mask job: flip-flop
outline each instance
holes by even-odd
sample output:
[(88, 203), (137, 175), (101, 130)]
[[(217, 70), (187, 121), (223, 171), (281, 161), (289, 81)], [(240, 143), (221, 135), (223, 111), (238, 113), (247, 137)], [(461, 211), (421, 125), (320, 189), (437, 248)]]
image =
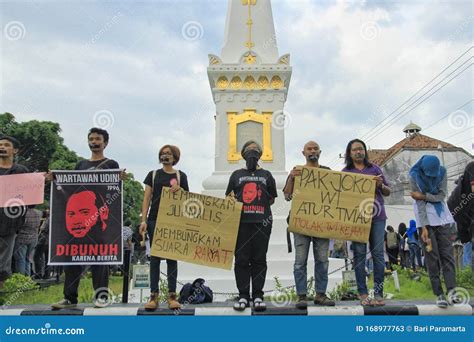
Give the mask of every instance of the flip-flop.
[(253, 302), (253, 306), (255, 311), (259, 312), (267, 310), (266, 309), (266, 305), (261, 298), (255, 298)]
[(385, 306), (385, 302), (383, 298), (378, 298), (380, 299), (375, 299), (372, 301), (374, 306)]
[(240, 298), (235, 304), (234, 302), (234, 307), (233, 305), (234, 310), (239, 311), (244, 311), (245, 309), (245, 308), (249, 307), (249, 303), (247, 299), (245, 298)]
[(370, 299), (368, 295), (359, 295), (360, 305), (365, 306), (374, 306), (374, 301)]

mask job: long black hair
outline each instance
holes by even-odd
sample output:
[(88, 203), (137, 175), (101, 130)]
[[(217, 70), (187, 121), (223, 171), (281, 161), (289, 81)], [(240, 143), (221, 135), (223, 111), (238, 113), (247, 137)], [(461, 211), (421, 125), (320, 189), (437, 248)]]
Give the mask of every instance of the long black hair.
[(366, 145), (362, 140), (358, 139), (354, 139), (350, 141), (349, 142), (346, 148), (345, 159), (346, 168), (350, 169), (354, 168), (354, 163), (351, 157), (351, 149), (353, 144), (358, 142), (358, 143), (362, 144), (363, 147), (365, 152), (364, 160), (364, 164), (366, 167), (371, 166), (371, 163), (369, 162), (367, 149)]
[(398, 233), (402, 236), (406, 234), (407, 228), (405, 223), (403, 222), (401, 222), (398, 227)]

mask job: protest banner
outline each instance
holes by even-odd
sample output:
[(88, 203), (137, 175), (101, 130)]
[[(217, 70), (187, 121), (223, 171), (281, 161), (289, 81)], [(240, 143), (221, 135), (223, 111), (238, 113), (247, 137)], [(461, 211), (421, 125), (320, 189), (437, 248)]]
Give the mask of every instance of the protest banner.
[(16, 174), (0, 176), (0, 207), (4, 208), (7, 207), (42, 204), (44, 200), (44, 196), (45, 178), (43, 173), (25, 173), (21, 174)]
[(366, 242), (368, 241), (371, 225), (373, 210), (377, 209), (374, 200), (376, 183), (372, 176), (327, 170), (321, 168), (301, 167), (301, 176), (295, 177), (295, 184), (293, 193), (289, 226), (289, 231), (315, 237)]
[(242, 207), (240, 202), (188, 192), (182, 190), (172, 193), (168, 187), (163, 187), (158, 214), (151, 250), (151, 255), (169, 259), (178, 260), (213, 267), (225, 269), (231, 269), (236, 242)]
[(49, 265), (67, 265), (122, 264), (123, 260), (122, 221), (122, 182), (120, 178), (120, 170), (96, 170), (92, 171), (53, 171), (54, 179), (51, 189), (50, 236)]

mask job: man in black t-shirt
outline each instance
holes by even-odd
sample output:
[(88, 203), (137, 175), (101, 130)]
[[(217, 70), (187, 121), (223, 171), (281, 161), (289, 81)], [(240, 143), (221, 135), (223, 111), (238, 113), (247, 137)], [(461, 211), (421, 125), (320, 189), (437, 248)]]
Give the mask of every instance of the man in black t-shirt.
[(233, 197), (243, 204), (235, 252), (235, 265), (234, 269), (240, 300), (234, 305), (234, 309), (241, 311), (249, 305), (250, 297), (250, 282), (252, 282), (252, 295), (255, 311), (262, 311), (266, 309), (263, 299), (263, 290), (267, 269), (266, 257), (272, 225), (272, 213), (270, 208), (277, 196), (275, 180), (270, 172), (259, 167), (258, 162), (262, 153), (261, 147), (254, 141), (249, 141), (243, 145), (241, 154), (246, 161), (246, 168), (234, 171), (229, 180), (226, 195)]
[[(26, 210), (26, 206), (12, 206), (10, 207), (0, 208), (0, 290), (3, 286), (3, 282), (11, 276), (11, 264), (16, 235), (18, 231), (23, 224), (25, 219)], [(14, 163), (14, 159), (19, 150), (19, 143), (14, 137), (3, 135), (0, 138), (0, 176), (14, 174), (29, 173), (28, 168), (22, 165)]]
[[(326, 295), (328, 280), (328, 272), (329, 262), (328, 258), (329, 252), (329, 239), (320, 238), (294, 233), (295, 254), (294, 273), (296, 288), (298, 299), (296, 306), (299, 309), (307, 309), (307, 262), (310, 245), (312, 241), (315, 265), (314, 272), (316, 295), (314, 301), (315, 305), (334, 306), (335, 302)], [(319, 164), (319, 159), (321, 152), (319, 145), (313, 141), (309, 141), (304, 146), (302, 153), (306, 160), (306, 166), (326, 169), (330, 168)], [(287, 179), (283, 192), (287, 201), (291, 201), (293, 194), (295, 177), (301, 175), (301, 168), (295, 168), (290, 173)]]
[[(91, 158), (88, 160), (83, 160), (77, 163), (75, 170), (119, 169), (119, 165), (116, 161), (105, 157), (104, 151), (108, 144), (109, 140), (109, 135), (107, 131), (99, 128), (92, 128), (88, 134), (88, 144), (91, 151)], [(53, 309), (60, 309), (76, 307), (78, 300), (78, 292), (81, 276), (84, 270), (83, 265), (64, 266), (65, 277), (64, 288), (64, 299), (59, 302), (51, 305)], [(108, 305), (108, 292), (103, 289), (108, 289), (109, 275), (109, 269), (108, 265), (91, 265), (90, 269), (92, 273), (92, 280), (95, 293), (94, 300), (94, 307), (103, 307)]]

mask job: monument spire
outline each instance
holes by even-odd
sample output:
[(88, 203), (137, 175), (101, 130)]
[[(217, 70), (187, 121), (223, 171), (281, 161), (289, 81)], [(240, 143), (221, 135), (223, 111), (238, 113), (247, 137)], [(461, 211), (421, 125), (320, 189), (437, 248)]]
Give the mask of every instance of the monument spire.
[(271, 4), (269, 0), (229, 0), (224, 40), (224, 45), (221, 52), (221, 58), (224, 63), (239, 63), (242, 56), (247, 52), (255, 52), (255, 54), (260, 56), (262, 63), (276, 63), (278, 59), (278, 51), (275, 36), (275, 32), (272, 13)]
[(209, 54), (208, 76), (216, 108), (216, 135), (215, 172), (202, 184), (207, 194), (222, 195), (231, 172), (244, 163), (240, 151), (243, 144), (250, 139), (260, 143), (263, 149), (261, 160), (262, 166), (274, 174), (278, 186), (286, 180), (284, 135), (285, 123), (284, 104), (286, 100), (291, 74), (290, 58), (288, 54), (279, 57), (270, 0), (229, 0), (225, 28), (224, 43), (220, 56)]

